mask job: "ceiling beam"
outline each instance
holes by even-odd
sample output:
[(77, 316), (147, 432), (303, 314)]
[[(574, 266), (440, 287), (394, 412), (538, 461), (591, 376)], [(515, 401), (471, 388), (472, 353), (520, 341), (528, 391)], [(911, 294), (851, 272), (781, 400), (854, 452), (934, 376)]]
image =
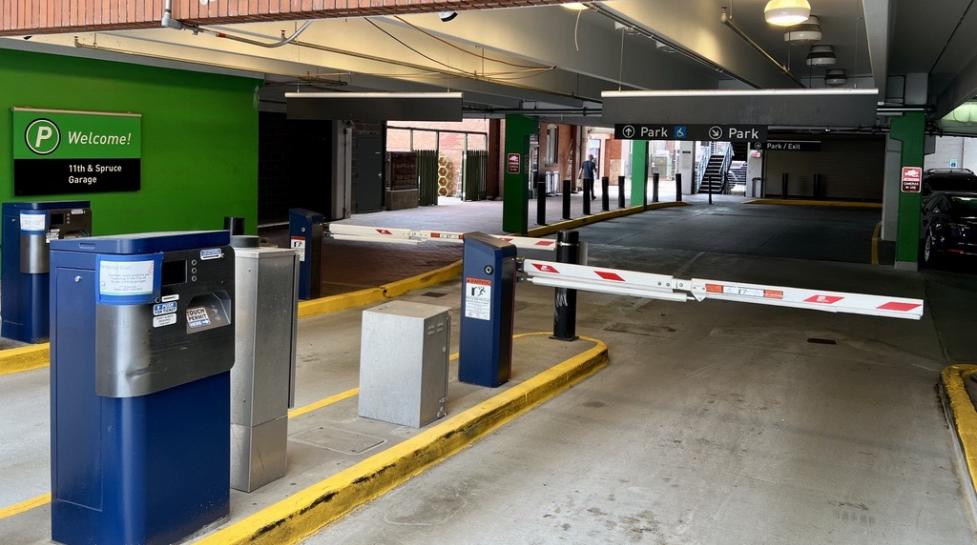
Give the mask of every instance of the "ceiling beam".
[(933, 114), (933, 118), (938, 120), (943, 118), (959, 106), (977, 97), (977, 56), (975, 56), (956, 76), (942, 91), (936, 98)]
[(634, 26), (644, 29), (696, 55), (709, 64), (717, 67), (730, 76), (758, 88), (797, 88), (798, 84), (725, 25), (721, 21), (722, 3), (715, 0), (615, 0), (600, 4), (601, 9), (607, 10)]
[[(643, 89), (714, 88), (721, 75), (674, 52), (669, 53), (657, 46), (655, 40), (615, 29), (612, 21), (591, 10), (577, 11), (549, 8), (489, 10), (464, 13), (446, 25), (435, 14), (421, 14), (387, 19), (408, 28), (412, 26), (437, 36), (498, 52), (605, 81), (616, 87), (620, 86)], [(425, 40), (424, 34), (414, 30), (418, 40)]]
[(880, 90), (880, 101), (884, 102), (886, 98), (885, 94), (887, 86), (888, 68), (888, 55), (892, 21), (890, 17), (892, 0), (861, 0), (868, 44), (868, 52), (876, 88)]
[[(388, 14), (487, 9), (503, 7), (520, 7), (564, 3), (569, 0), (347, 0), (341, 4), (334, 0), (310, 0), (278, 2), (237, 0), (172, 0), (172, 16), (177, 20), (199, 25), (306, 19), (356, 17)], [(109, 2), (102, 0), (77, 0), (53, 2), (14, 0), (0, 0), (0, 36), (116, 30), (160, 27), (164, 0), (116, 0)]]

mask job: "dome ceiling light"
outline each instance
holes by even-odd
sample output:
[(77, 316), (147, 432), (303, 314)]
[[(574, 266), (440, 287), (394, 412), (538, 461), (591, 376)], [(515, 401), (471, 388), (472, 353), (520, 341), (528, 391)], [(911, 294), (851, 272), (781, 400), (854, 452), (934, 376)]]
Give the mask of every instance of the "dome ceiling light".
[(764, 17), (767, 23), (777, 26), (783, 26), (787, 27), (801, 24), (808, 20), (810, 16), (811, 8), (810, 3), (806, 0), (769, 0), (764, 9)]
[(784, 41), (790, 44), (812, 44), (820, 41), (823, 37), (821, 28), (818, 17), (814, 16), (810, 16), (806, 22), (790, 27), (784, 32)]
[(837, 61), (832, 45), (813, 45), (806, 59), (806, 64), (810, 67), (821, 67), (834, 65)]
[(825, 83), (827, 86), (836, 87), (844, 85), (847, 83), (847, 77), (845, 69), (832, 69), (827, 71), (825, 78)]

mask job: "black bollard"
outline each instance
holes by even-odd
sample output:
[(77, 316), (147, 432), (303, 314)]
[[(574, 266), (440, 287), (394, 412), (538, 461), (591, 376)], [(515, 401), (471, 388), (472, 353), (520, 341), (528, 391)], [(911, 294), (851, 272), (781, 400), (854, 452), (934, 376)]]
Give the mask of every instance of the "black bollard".
[(656, 203), (659, 202), (659, 185), (660, 175), (658, 172), (654, 172), (652, 179), (652, 202)]
[(564, 220), (571, 220), (571, 200), (572, 184), (571, 180), (563, 180), (563, 190), (562, 193), (563, 203), (562, 216)]
[(643, 193), (642, 198), (643, 206), (643, 210), (647, 210), (648, 200), (648, 188), (647, 177), (643, 185)]
[(618, 204), (619, 208), (626, 208), (626, 203), (625, 191), (626, 177), (624, 176), (618, 176)]
[(602, 190), (602, 211), (609, 211), (609, 178), (605, 176), (601, 178)]
[(593, 180), (584, 179), (583, 184), (583, 215), (591, 215), (591, 204), (593, 189)]
[[(577, 339), (575, 332), (577, 291), (573, 289), (555, 288), (555, 304), (553, 338), (558, 340), (571, 341)], [(560, 231), (558, 236), (556, 256), (558, 262), (563, 263), (577, 264), (579, 260), (580, 244), (578, 231)]]
[(789, 174), (785, 172), (782, 175), (782, 189), (781, 194), (784, 199), (789, 198), (788, 192)]
[(545, 180), (538, 176), (536, 182), (537, 204), (536, 221), (537, 225), (546, 225), (546, 184)]
[(224, 218), (224, 230), (230, 231), (231, 236), (244, 235), (245, 229), (245, 218), (241, 217), (234, 217), (228, 216)]
[(676, 194), (676, 202), (682, 202), (682, 174), (677, 172), (675, 176)]

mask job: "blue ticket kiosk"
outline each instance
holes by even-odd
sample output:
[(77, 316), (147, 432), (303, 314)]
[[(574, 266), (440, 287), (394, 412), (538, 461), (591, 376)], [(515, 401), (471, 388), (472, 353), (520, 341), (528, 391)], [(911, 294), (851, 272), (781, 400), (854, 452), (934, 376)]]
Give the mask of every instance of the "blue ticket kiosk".
[(489, 387), (496, 387), (508, 382), (511, 372), (516, 272), (516, 247), (497, 238), (483, 233), (465, 233), (464, 240), (459, 365), (459, 381)]
[(304, 208), (289, 209), (289, 229), (290, 247), (299, 251), (300, 266), (299, 275), (299, 298), (305, 300), (313, 299), (321, 297), (321, 281), (323, 230), (324, 215)]
[(234, 260), (227, 231), (203, 232), (147, 234), (53, 241), (51, 247), (51, 414), (52, 540), (68, 545), (161, 545), (174, 543), (229, 514), (230, 372), (234, 359), (233, 297), (234, 293)]
[(91, 236), (91, 210), (89, 201), (69, 201), (64, 202), (16, 202), (3, 204), (2, 263), (0, 270), (0, 315), (2, 319), (0, 334), (4, 337), (30, 343), (41, 342), (49, 337), (49, 244), (51, 240)]

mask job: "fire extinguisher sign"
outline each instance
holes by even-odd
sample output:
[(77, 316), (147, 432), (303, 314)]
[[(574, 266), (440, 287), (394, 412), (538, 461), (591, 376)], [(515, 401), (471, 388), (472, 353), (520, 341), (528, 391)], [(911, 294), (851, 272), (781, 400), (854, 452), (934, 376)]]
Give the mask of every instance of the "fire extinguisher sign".
[(465, 284), (465, 308), (464, 317), (489, 321), (491, 318), (491, 299), (492, 283), (490, 280), (472, 277), (467, 277)]

